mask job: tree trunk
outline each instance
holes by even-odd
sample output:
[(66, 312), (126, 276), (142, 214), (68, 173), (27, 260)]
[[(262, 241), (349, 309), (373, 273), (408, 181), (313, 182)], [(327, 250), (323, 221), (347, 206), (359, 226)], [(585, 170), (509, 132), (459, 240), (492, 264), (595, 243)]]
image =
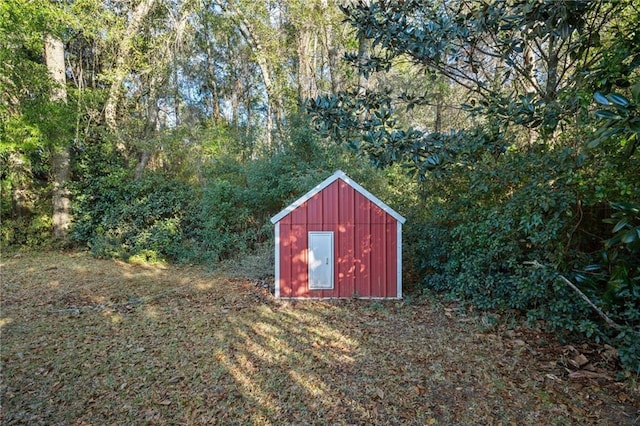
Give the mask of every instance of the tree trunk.
[[(536, 79), (535, 74), (535, 59), (534, 52), (529, 41), (526, 41), (523, 56), (523, 63), (525, 72), (524, 89), (525, 95), (534, 94), (536, 93), (536, 88), (535, 83)], [(536, 143), (538, 139), (538, 131), (532, 128), (528, 128), (529, 138), (528, 142), (530, 147), (533, 147)]]
[[(357, 92), (359, 97), (365, 99), (369, 88), (369, 81), (368, 76), (363, 73), (369, 59), (369, 46), (370, 42), (365, 35), (363, 31), (358, 36), (358, 83)], [(358, 116), (359, 125), (362, 126), (365, 121), (368, 117), (365, 109)]]
[(315, 44), (317, 37), (311, 33), (311, 31), (305, 28), (300, 28), (298, 36), (298, 71), (298, 96), (301, 103), (308, 99), (312, 99), (317, 97), (318, 91), (315, 74), (316, 68), (315, 62), (316, 50)]
[[(214, 123), (218, 123), (221, 118), (220, 104), (218, 92), (218, 88), (216, 82), (216, 74), (214, 58), (212, 46), (212, 40), (208, 37), (206, 43), (207, 65), (208, 76), (207, 81), (207, 85), (211, 91), (211, 109), (212, 119)], [(208, 20), (205, 19), (204, 23), (205, 25), (205, 33), (209, 34)]]
[(68, 147), (56, 149), (52, 152), (51, 163), (53, 178), (53, 233), (55, 238), (60, 239), (64, 239), (67, 235), (71, 219), (70, 208), (70, 193), (67, 187), (70, 177), (70, 153)]
[(134, 178), (139, 181), (142, 177), (145, 169), (151, 157), (151, 151), (148, 149), (144, 149), (140, 154), (140, 158), (137, 164), (136, 165)]
[[(241, 93), (243, 93), (244, 87), (243, 89), (242, 79), (238, 76), (234, 83), (234, 89), (231, 95), (230, 103), (231, 105), (231, 123), (233, 127), (237, 129), (239, 126), (239, 112), (241, 97)], [(246, 123), (248, 127), (251, 123)], [(247, 104), (247, 110), (249, 107)]]
[[(109, 95), (105, 104), (104, 113), (107, 126), (113, 133), (117, 130), (117, 110), (118, 104), (122, 95), (122, 86), (128, 71), (127, 61), (131, 53), (133, 40), (140, 30), (144, 20), (155, 4), (155, 0), (142, 0), (135, 9), (130, 22), (121, 38), (118, 49), (118, 54), (115, 66), (115, 75), (109, 91)], [(117, 148), (122, 151), (125, 147), (122, 143), (118, 143)]]
[(363, 97), (366, 95), (368, 88), (368, 77), (362, 72), (366, 66), (369, 59), (369, 45), (370, 43), (363, 32), (359, 33), (358, 40), (358, 94)]
[(149, 95), (146, 107), (147, 111), (145, 127), (142, 135), (143, 145), (142, 149), (138, 153), (138, 160), (134, 172), (134, 179), (139, 180), (141, 179), (148, 164), (153, 154), (151, 142), (158, 129), (159, 114), (158, 99), (158, 85), (161, 84), (157, 75), (152, 75), (149, 81)]
[(547, 75), (544, 98), (547, 103), (550, 103), (556, 100), (557, 96), (558, 74), (559, 59), (558, 52), (556, 48), (556, 37), (552, 33), (549, 37), (548, 45), (547, 66)]
[(342, 88), (340, 74), (338, 68), (340, 61), (340, 56), (338, 52), (338, 47), (333, 45), (333, 36), (332, 29), (328, 25), (324, 30), (324, 34), (323, 41), (327, 56), (327, 60), (328, 70), (332, 94), (337, 94)]
[(274, 91), (274, 86), (271, 78), (271, 74), (261, 46), (254, 35), (248, 30), (245, 28), (240, 30), (249, 45), (255, 53), (256, 57), (256, 61), (260, 70), (265, 87), (266, 99), (266, 145), (267, 149), (271, 149), (274, 129), (274, 125), (273, 121), (275, 116), (279, 118), (279, 109)]
[(534, 52), (529, 42), (525, 42), (525, 45), (523, 53), (523, 63), (525, 72), (525, 76), (524, 87), (525, 94), (536, 93), (536, 88), (534, 84), (535, 78), (535, 59)]
[[(336, 42), (336, 26), (334, 26), (334, 21), (331, 15), (331, 11), (327, 0), (321, 0), (321, 7), (322, 15), (326, 17), (325, 23), (322, 32), (321, 42), (326, 53), (326, 63), (328, 70), (331, 92), (332, 94), (336, 94), (343, 89), (342, 73), (340, 71), (340, 66), (343, 49), (342, 43)], [(334, 4), (331, 8), (335, 8)]]
[(438, 87), (438, 90), (436, 94), (436, 107), (435, 116), (434, 129), (436, 133), (442, 132), (442, 120), (443, 98), (443, 91), (442, 87)]
[[(70, 176), (70, 154), (68, 146), (57, 146), (53, 145), (51, 155), (51, 165), (53, 184), (53, 234), (55, 239), (65, 239), (70, 223), (70, 194), (67, 186)], [(66, 87), (64, 46), (61, 40), (47, 34), (44, 43), (45, 61), (49, 72), (56, 85), (51, 91), (50, 96), (50, 102), (66, 102), (67, 96)]]
[(53, 102), (66, 102), (67, 97), (64, 54), (64, 46), (62, 41), (48, 34), (47, 34), (44, 41), (45, 59), (48, 71), (55, 84), (50, 93), (49, 99)]
[(237, 23), (239, 32), (253, 52), (260, 71), (265, 88), (266, 96), (266, 145), (267, 149), (271, 149), (274, 129), (274, 119), (278, 129), (282, 119), (282, 101), (280, 96), (272, 79), (271, 74), (267, 60), (267, 53), (251, 23), (240, 9), (232, 2), (225, 3), (219, 2), (218, 5)]
[(177, 63), (174, 63), (174, 95), (173, 97), (174, 105), (175, 126), (178, 127), (182, 124), (181, 117), (181, 97), (179, 82), (179, 78), (178, 67)]
[(30, 216), (33, 208), (33, 194), (30, 188), (30, 184), (33, 178), (29, 162), (24, 159), (18, 152), (13, 151), (9, 151), (7, 158), (7, 168), (10, 177), (12, 192), (12, 217), (18, 219)]

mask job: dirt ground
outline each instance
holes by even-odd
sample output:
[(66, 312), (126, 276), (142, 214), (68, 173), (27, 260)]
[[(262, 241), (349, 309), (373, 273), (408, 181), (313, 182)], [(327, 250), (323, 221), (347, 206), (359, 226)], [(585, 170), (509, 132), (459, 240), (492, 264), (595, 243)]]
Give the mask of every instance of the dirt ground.
[(60, 425), (145, 424), (246, 424), (269, 425), (295, 424), (536, 425), (591, 424), (640, 425), (640, 384), (637, 377), (625, 376), (618, 370), (615, 348), (559, 343), (553, 336), (510, 319), (472, 313), (434, 297), (402, 302), (376, 302), (357, 300), (294, 302), (277, 301), (255, 281), (201, 268), (158, 265), (134, 265), (116, 261), (94, 259), (83, 253), (49, 253), (6, 254), (1, 263), (2, 284), (0, 320), (1, 344), (0, 396), (2, 424)]

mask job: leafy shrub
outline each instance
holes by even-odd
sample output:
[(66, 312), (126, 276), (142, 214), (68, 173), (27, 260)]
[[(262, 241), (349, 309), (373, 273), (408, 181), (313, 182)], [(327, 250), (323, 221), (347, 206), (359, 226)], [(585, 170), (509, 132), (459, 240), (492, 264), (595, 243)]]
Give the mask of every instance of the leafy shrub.
[(640, 205), (612, 203), (613, 213), (605, 222), (613, 225), (611, 238), (606, 241), (597, 262), (585, 267), (582, 272), (574, 275), (584, 291), (617, 325), (613, 328), (598, 327), (600, 318), (587, 317), (581, 321), (580, 327), (587, 335), (610, 342), (618, 347), (621, 362), (637, 374), (640, 374)]
[(244, 188), (236, 186), (227, 180), (216, 180), (208, 183), (203, 190), (200, 201), (193, 208), (190, 219), (189, 237), (197, 243), (199, 254), (195, 257), (202, 261), (215, 261), (231, 257), (246, 252), (256, 240), (255, 221), (245, 203), (246, 192)]
[(14, 247), (27, 248), (31, 249), (48, 247), (53, 244), (51, 229), (52, 229), (52, 219), (50, 215), (45, 213), (40, 213), (31, 216), (18, 218), (14, 219), (10, 218), (3, 218), (0, 228), (1, 236), (1, 245), (5, 247)]
[[(518, 309), (532, 321), (543, 320), (547, 328), (563, 335), (577, 335), (608, 342), (618, 348), (622, 365), (638, 373), (640, 297), (640, 242), (638, 210), (634, 204), (612, 204), (613, 216), (605, 221), (613, 226), (614, 235), (604, 242), (606, 230), (600, 216), (605, 210), (596, 208), (601, 201), (615, 197), (631, 199), (638, 182), (628, 171), (630, 163), (625, 159), (618, 160), (626, 166), (617, 170), (596, 155), (586, 163), (583, 156), (569, 149), (559, 149), (546, 152), (508, 152), (498, 161), (476, 162), (444, 170), (438, 178), (428, 175), (425, 184), (431, 195), (425, 200), (426, 212), (421, 217), (420, 232), (412, 236), (425, 275), (423, 284), (430, 290), (444, 291), (450, 295), (468, 301), (481, 309), (500, 310)], [(615, 329), (608, 327), (589, 305), (558, 277), (559, 272), (579, 284), (582, 291), (621, 326)], [(590, 251), (599, 246), (605, 246), (599, 261), (591, 264), (581, 273), (575, 273), (589, 263)], [(605, 191), (600, 186), (605, 178), (619, 182)], [(548, 267), (537, 269), (526, 265), (534, 260)]]
[(430, 238), (423, 240), (420, 248), (424, 253), (427, 285), (435, 289), (451, 291), (460, 297), (469, 299), (480, 308), (508, 308), (527, 309), (546, 303), (548, 288), (537, 272), (524, 267), (525, 262), (535, 260), (556, 265), (563, 263), (564, 249), (559, 239), (572, 225), (571, 203), (575, 196), (570, 189), (560, 185), (553, 176), (570, 161), (570, 155), (551, 152), (545, 156), (515, 153), (508, 155), (500, 165), (501, 169), (499, 174), (494, 164), (476, 164), (460, 185), (468, 187), (464, 195), (457, 194), (434, 203), (430, 210), (431, 215), (424, 227), (429, 228)]
[(4, 247), (25, 248), (42, 248), (51, 246), (54, 242), (52, 235), (52, 211), (51, 186), (47, 179), (50, 172), (48, 162), (49, 162), (47, 149), (32, 150), (5, 150), (5, 147), (0, 147), (0, 245)]
[(76, 241), (87, 244), (94, 255), (104, 257), (116, 257), (125, 259), (145, 253), (146, 258), (178, 260), (185, 255), (182, 245), (182, 221), (196, 197), (193, 188), (182, 182), (170, 179), (158, 174), (151, 174), (138, 181), (130, 181), (128, 175), (114, 173), (93, 181), (76, 199), (76, 221), (72, 229), (72, 236)]

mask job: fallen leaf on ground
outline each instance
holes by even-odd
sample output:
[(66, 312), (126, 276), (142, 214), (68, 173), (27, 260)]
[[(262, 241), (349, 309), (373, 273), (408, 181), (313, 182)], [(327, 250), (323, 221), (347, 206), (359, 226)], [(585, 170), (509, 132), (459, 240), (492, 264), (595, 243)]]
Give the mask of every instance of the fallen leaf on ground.
[(579, 353), (579, 354), (569, 361), (573, 366), (579, 369), (589, 363), (589, 361), (585, 355), (581, 353)]
[(604, 373), (601, 373), (584, 370), (580, 370), (569, 373), (569, 377), (573, 379), (579, 379), (583, 378), (598, 379), (598, 378), (605, 379), (610, 381), (614, 380), (611, 377)]

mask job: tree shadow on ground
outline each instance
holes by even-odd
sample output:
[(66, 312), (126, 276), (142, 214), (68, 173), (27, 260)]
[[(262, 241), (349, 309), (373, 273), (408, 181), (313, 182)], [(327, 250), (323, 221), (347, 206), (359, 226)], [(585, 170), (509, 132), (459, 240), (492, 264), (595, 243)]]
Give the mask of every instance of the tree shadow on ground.
[(424, 303), (378, 302), (352, 300), (327, 302), (281, 302), (247, 281), (203, 272), (200, 268), (128, 265), (124, 263), (91, 259), (83, 255), (50, 254), (4, 262), (2, 309), (2, 421), (7, 424), (450, 424), (546, 423), (551, 424), (593, 423), (632, 424), (638, 417), (637, 389), (609, 380), (570, 381), (558, 360), (562, 353), (550, 337), (535, 330), (519, 330), (506, 335), (495, 330), (481, 331), (476, 320), (462, 311)]

